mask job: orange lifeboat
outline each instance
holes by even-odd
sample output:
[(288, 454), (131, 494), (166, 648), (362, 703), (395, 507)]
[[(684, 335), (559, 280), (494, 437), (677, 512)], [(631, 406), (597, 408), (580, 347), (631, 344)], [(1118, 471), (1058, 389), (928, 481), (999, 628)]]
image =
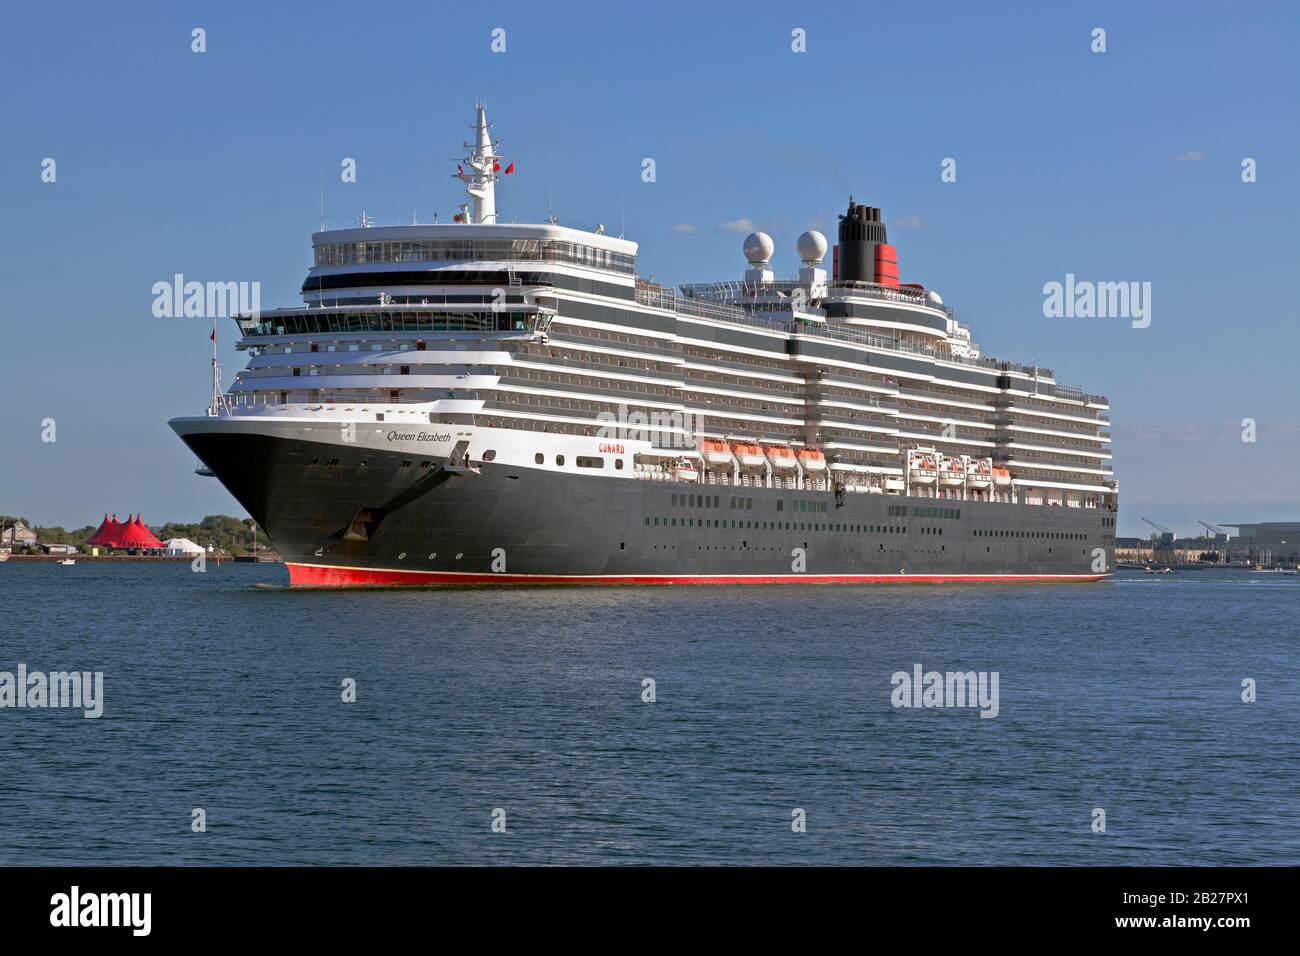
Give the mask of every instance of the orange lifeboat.
[(711, 465), (730, 465), (734, 458), (731, 446), (725, 441), (714, 439), (703, 439), (699, 445), (705, 462)]
[(743, 466), (750, 467), (761, 467), (766, 459), (757, 443), (749, 442), (736, 442), (732, 447), (735, 454)]
[(936, 482), (938, 475), (938, 468), (935, 455), (931, 453), (923, 453), (915, 452), (909, 454), (909, 477), (912, 482), (919, 485), (930, 485)]
[(795, 453), (801, 467), (807, 472), (825, 471), (827, 463), (824, 455), (819, 449), (811, 448), (801, 448)]
[(987, 458), (969, 462), (967, 470), (967, 481), (969, 486), (974, 489), (987, 489), (992, 484), (991, 469), (991, 463)]
[(796, 462), (795, 454), (788, 445), (768, 445), (765, 449), (768, 459), (774, 468), (785, 469), (794, 469)]
[(946, 486), (960, 486), (965, 482), (966, 470), (961, 460), (956, 458), (945, 458), (939, 472), (939, 484)]
[(1012, 480), (1008, 469), (1000, 466), (995, 466), (991, 468), (994, 484), (998, 487), (1005, 487), (1010, 485)]

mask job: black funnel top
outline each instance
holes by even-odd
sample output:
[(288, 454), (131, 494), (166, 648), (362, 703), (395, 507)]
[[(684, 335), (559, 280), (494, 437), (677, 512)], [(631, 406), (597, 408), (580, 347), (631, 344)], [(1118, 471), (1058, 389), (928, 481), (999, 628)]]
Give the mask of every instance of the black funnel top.
[(839, 251), (838, 256), (839, 280), (875, 282), (875, 245), (887, 243), (886, 227), (881, 221), (881, 212), (879, 208), (856, 204), (850, 196), (848, 211), (840, 217), (838, 237)]

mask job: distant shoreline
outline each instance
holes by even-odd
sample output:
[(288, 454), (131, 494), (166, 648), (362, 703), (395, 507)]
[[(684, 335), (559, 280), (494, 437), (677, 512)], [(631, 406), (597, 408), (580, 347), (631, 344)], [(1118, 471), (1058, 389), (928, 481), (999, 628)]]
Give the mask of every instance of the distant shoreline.
[[(10, 554), (5, 563), (30, 562), (35, 563), (57, 563), (70, 558), (79, 563), (86, 562), (109, 563), (141, 562), (146, 563), (190, 563), (199, 555), (88, 555), (77, 553), (68, 555), (56, 554)], [(205, 555), (206, 560), (214, 564), (221, 563), (282, 563), (282, 559), (276, 558), (239, 559), (231, 555)]]

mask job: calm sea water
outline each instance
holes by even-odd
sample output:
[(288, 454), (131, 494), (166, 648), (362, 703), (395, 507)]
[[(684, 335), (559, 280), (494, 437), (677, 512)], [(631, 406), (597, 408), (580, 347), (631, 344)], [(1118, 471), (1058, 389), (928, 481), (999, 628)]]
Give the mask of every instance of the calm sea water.
[[(1103, 585), (1003, 587), (841, 587), (302, 592), (254, 588), (286, 580), (282, 567), (230, 564), (195, 575), (187, 565), (10, 564), (0, 565), (0, 669), (103, 671), (105, 715), (89, 721), (75, 711), (0, 709), (0, 863), (319, 864), (693, 863), (876, 864), (1291, 864), (1300, 863), (1300, 680), (1300, 578), (1203, 571), (1161, 579), (1132, 574)], [(892, 708), (890, 675), (919, 663), (927, 670), (998, 671), (1001, 713), (991, 720), (973, 710)], [(1258, 702), (1241, 702), (1242, 678), (1257, 680)], [(207, 811), (207, 833), (190, 832), (194, 807)], [(1091, 833), (1092, 809), (1105, 809), (1107, 833)], [(792, 809), (806, 810), (807, 832), (792, 833)], [(357, 681), (356, 703), (341, 701), (343, 678)], [(506, 833), (491, 832), (494, 809), (505, 810)], [(644, 678), (655, 680), (656, 703), (642, 702)]]

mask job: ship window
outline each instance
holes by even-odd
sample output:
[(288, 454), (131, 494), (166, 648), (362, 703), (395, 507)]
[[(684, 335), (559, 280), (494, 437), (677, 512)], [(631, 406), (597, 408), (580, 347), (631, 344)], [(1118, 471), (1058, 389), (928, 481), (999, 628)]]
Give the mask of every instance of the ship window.
[(495, 460), (496, 454), (495, 450), (488, 450), (482, 453), (482, 460), (491, 462)]
[(400, 464), (399, 468), (408, 468), (412, 466), (413, 462), (412, 460), (403, 460)]
[(616, 470), (622, 470), (624, 465), (623, 459), (619, 458), (620, 459), (615, 459), (614, 465)]
[(586, 456), (580, 456), (576, 458), (576, 463), (578, 467), (587, 468), (594, 468), (603, 469), (604, 465), (603, 458)]
[(540, 452), (535, 454), (535, 464), (544, 464), (544, 455)]
[(557, 466), (563, 466), (565, 463), (565, 456), (561, 454), (555, 456), (555, 462)]

